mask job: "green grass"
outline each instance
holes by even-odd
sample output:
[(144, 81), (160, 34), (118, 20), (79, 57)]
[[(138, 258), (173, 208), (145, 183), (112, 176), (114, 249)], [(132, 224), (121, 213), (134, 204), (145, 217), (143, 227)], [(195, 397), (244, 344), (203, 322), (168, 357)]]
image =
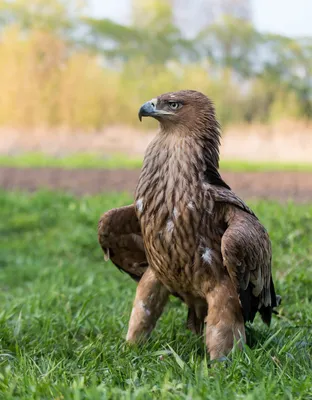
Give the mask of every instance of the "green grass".
[(293, 171), (312, 172), (312, 164), (306, 163), (297, 163), (275, 162), (272, 161), (268, 162), (257, 162), (234, 160), (221, 160), (220, 164), (220, 168), (224, 171), (248, 172), (283, 171)]
[(67, 169), (78, 168), (94, 168), (117, 169), (121, 168), (126, 169), (134, 169), (141, 168), (142, 164), (142, 159), (138, 158), (128, 157), (125, 155), (116, 154), (103, 157), (99, 155), (85, 153), (81, 153), (59, 157), (55, 157), (40, 153), (24, 153), (16, 156), (0, 155), (0, 166), (25, 168), (32, 167), (40, 168), (45, 167), (63, 168)]
[(109, 263), (104, 263), (102, 254), (97, 242), (97, 222), (101, 213), (110, 208), (129, 203), (131, 199), (125, 194), (78, 198), (62, 194), (42, 191), (32, 194), (2, 192), (0, 194), (0, 286), (0, 397), (4, 399), (186, 399), (198, 400), (203, 399), (312, 399), (312, 255), (311, 248), (312, 226), (312, 205), (281, 205), (269, 202), (260, 202), (251, 204), (269, 231), (273, 242), (276, 289), (283, 299), (279, 317), (274, 317), (270, 330), (257, 319), (250, 330), (251, 348), (246, 346), (244, 353), (234, 353), (229, 362), (217, 364), (215, 368), (208, 368), (203, 341), (184, 329), (186, 309), (178, 300), (173, 298), (148, 342), (140, 348), (126, 346), (124, 339), (136, 284)]
[[(0, 166), (25, 168), (32, 167), (50, 167), (70, 169), (73, 168), (82, 168), (131, 169), (141, 168), (142, 164), (142, 159), (119, 154), (110, 155), (105, 157), (99, 155), (83, 153), (79, 154), (68, 155), (61, 157), (55, 157), (39, 153), (27, 153), (13, 156), (5, 155), (0, 155)], [(256, 171), (301, 171), (312, 172), (312, 163), (291, 163), (269, 162), (256, 162), (233, 160), (225, 160), (220, 163), (221, 170), (226, 171), (233, 171), (242, 172), (247, 171), (251, 172)]]

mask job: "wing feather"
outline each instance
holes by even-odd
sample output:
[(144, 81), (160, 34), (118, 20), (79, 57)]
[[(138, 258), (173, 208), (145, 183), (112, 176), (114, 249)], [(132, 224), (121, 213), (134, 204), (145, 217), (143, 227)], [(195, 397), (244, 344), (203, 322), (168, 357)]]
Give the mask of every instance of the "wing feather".
[(144, 246), (139, 223), (135, 211), (134, 206), (132, 205), (110, 210), (101, 216), (98, 225), (98, 239), (104, 253), (104, 259), (109, 259), (121, 270), (129, 274), (134, 280), (139, 281), (148, 267)]
[(214, 196), (216, 203), (222, 204), (225, 222), (227, 227), (221, 241), (221, 251), (224, 265), (227, 269), (232, 280), (238, 289), (243, 310), (245, 321), (253, 321), (257, 311), (259, 311), (264, 321), (269, 325), (273, 309), (277, 305), (274, 287), (271, 272), (271, 266), (272, 254), (271, 243), (268, 234), (255, 215), (245, 203), (237, 196), (232, 191), (221, 188), (214, 188)]

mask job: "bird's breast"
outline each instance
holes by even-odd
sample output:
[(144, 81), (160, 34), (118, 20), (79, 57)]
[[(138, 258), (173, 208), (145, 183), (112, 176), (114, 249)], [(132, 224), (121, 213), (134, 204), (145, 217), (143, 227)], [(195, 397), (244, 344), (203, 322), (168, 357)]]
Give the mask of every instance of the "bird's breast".
[[(135, 203), (137, 215), (140, 221), (143, 237), (148, 259), (150, 264), (164, 284), (177, 293), (193, 292), (193, 289), (200, 285), (204, 275), (210, 274), (218, 268), (221, 261), (220, 250), (221, 236), (215, 230), (216, 226), (213, 222), (213, 205), (212, 200), (194, 188), (189, 187), (181, 191), (155, 190), (152, 196), (138, 195)], [(198, 295), (196, 289), (194, 294)]]

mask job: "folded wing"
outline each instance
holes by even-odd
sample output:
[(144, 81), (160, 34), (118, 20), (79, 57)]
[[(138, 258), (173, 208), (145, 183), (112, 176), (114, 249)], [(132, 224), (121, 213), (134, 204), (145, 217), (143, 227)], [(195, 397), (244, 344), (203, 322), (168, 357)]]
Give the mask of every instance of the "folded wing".
[(227, 228), (222, 238), (221, 249), (224, 265), (227, 269), (232, 281), (238, 289), (242, 306), (245, 321), (253, 321), (257, 311), (259, 311), (264, 322), (270, 324), (272, 314), (273, 310), (277, 305), (276, 297), (271, 272), (272, 253), (270, 240), (268, 234), (255, 215), (245, 204), (242, 200), (231, 191), (220, 188), (216, 188), (215, 193), (215, 199), (216, 203), (222, 204), (224, 219)]

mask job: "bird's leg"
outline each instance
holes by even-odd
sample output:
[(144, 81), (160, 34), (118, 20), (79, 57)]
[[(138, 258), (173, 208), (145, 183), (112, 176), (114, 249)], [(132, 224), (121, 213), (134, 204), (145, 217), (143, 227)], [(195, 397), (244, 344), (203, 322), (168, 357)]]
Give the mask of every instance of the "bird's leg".
[(169, 292), (157, 278), (151, 268), (148, 268), (141, 279), (138, 285), (132, 311), (129, 324), (126, 340), (131, 343), (136, 343), (147, 338), (152, 331), (168, 300)]
[(242, 341), (246, 342), (244, 321), (238, 295), (229, 277), (226, 277), (211, 290), (206, 295), (209, 311), (206, 320), (206, 343), (210, 356), (211, 360), (217, 359), (228, 354), (232, 349), (236, 340), (240, 349), (242, 346)]

